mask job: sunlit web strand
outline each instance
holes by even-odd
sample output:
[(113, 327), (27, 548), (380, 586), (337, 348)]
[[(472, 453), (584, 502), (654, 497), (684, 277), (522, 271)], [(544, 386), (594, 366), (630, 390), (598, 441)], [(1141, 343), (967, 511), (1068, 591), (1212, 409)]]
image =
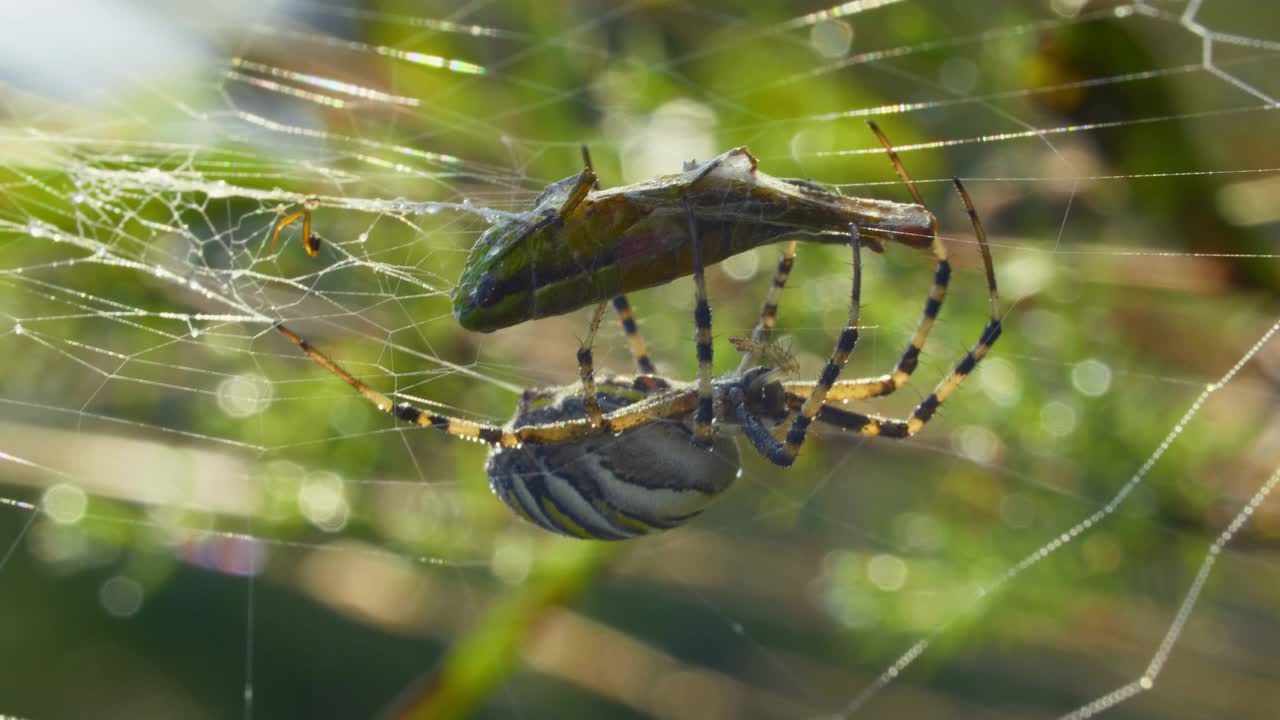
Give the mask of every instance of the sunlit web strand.
[[(331, 552), (355, 553), (372, 557), (387, 557), (408, 560), (420, 565), (459, 568), (489, 567), (488, 559), (456, 560), (426, 555), (397, 552), (374, 546), (362, 545), (358, 547), (263, 537), (252, 534), (207, 528), (179, 527), (138, 518), (127, 518), (89, 512), (84, 515), (84, 520), (102, 523), (159, 530), (167, 532), (179, 530), (189, 539), (217, 538), (227, 540), (235, 540), (251, 544), (299, 550)], [(75, 477), (59, 469), (40, 464), (0, 450), (0, 462), (11, 462), (55, 477), (65, 482), (76, 483)], [(30, 512), (33, 518), (42, 509), (41, 505), (10, 498), (0, 497), (0, 505), (12, 507)], [(22, 540), (21, 535), (10, 544), (5, 554), (5, 559)]]
[(696, 59), (731, 48), (745, 46), (765, 38), (781, 34), (793, 30), (809, 27), (825, 20), (845, 17), (894, 4), (902, 0), (857, 0), (799, 16), (771, 26), (734, 32), (723, 41), (711, 43), (702, 43), (696, 49), (658, 64), (663, 69), (686, 64)]
[(1280, 481), (1280, 468), (1253, 495), (1246, 506), (1237, 513), (1227, 528), (1220, 533), (1208, 550), (1184, 599), (1180, 605), (1176, 615), (1142, 676), (1118, 689), (1104, 695), (1070, 713), (1061, 716), (1062, 720), (1082, 720), (1112, 707), (1140, 693), (1153, 689), (1157, 679), (1182, 633), (1220, 555), (1243, 525), (1264, 502)]
[(1280, 50), (1280, 43), (1242, 36), (1211, 31), (1196, 19), (1203, 4), (1202, 0), (1190, 0), (1178, 20), (1179, 24), (1202, 39), (1202, 63), (1208, 71), (1243, 91), (1270, 104), (1276, 104), (1276, 99), (1250, 84), (1227, 72), (1214, 60), (1214, 42), (1221, 42), (1229, 44), (1262, 49)]
[[(1227, 385), (1238, 373), (1280, 330), (1280, 321), (1276, 321), (1219, 380), (1206, 386), (1190, 407), (1136, 472), (1110, 499), (1104, 506), (1019, 561), (994, 580), (978, 588), (972, 598), (961, 610), (914, 644), (844, 708), (836, 717), (846, 718), (857, 713), (933, 644), (935, 640), (962, 618), (975, 611), (982, 602), (1029, 568), (1039, 563), (1106, 519), (1143, 483), (1150, 471), (1198, 413), (1209, 397)], [(1258, 492), (1264, 498), (1274, 483), (1274, 479)], [(1230, 526), (1224, 533), (1228, 541), (1235, 530)], [(1209, 553), (1217, 554), (1216, 543)], [(1157, 651), (1157, 656), (1163, 664), (1163, 656)], [(1195, 598), (1189, 594), (1192, 604)]]
[(354, 8), (348, 8), (322, 4), (307, 5), (307, 12), (311, 14), (344, 17), (365, 20), (370, 20), (426, 29), (446, 33), (466, 35), (474, 37), (486, 37), (508, 39), (528, 39), (530, 34), (476, 24), (461, 23), (445, 20)]
[(943, 99), (938, 99), (905, 103), (894, 103), (857, 109), (775, 119), (759, 123), (737, 126), (726, 131), (745, 130), (810, 121), (822, 122), (846, 119), (905, 114), (921, 111), (975, 104), (983, 104), (1001, 100), (1020, 99), (1059, 92), (1172, 77), (1205, 70), (1200, 64), (1189, 64), (1167, 69), (1126, 73), (1071, 82)]
[(949, 48), (985, 44), (998, 40), (1030, 34), (1037, 34), (1063, 27), (1116, 16), (1114, 10), (1081, 14), (1073, 18), (1056, 18), (1031, 22), (1013, 26), (992, 29), (973, 34), (855, 54), (838, 61), (830, 63), (808, 71), (793, 74), (784, 78), (765, 83), (753, 83), (731, 97), (740, 97), (826, 75), (848, 67), (898, 58)]
[(306, 91), (267, 79), (228, 70), (222, 75), (226, 79), (247, 84), (264, 91), (278, 94), (336, 109), (343, 109), (347, 107), (347, 101), (338, 98)]
[[(239, 532), (193, 527), (177, 526), (136, 518), (127, 518), (90, 512), (84, 515), (84, 521), (132, 527), (139, 527), (169, 532), (180, 531), (192, 539), (218, 538), (287, 549), (326, 552), (355, 553), (371, 557), (384, 557), (411, 561), (419, 565), (454, 568), (486, 568), (491, 564), (487, 558), (479, 558), (472, 560), (457, 560), (434, 556), (397, 552), (370, 545), (353, 546), (348, 544), (316, 543), (267, 537)], [(8, 505), (35, 512), (41, 510), (40, 506), (16, 500), (0, 498), (0, 504)], [(50, 468), (40, 468), (61, 477), (72, 479), (64, 473)], [(12, 457), (0, 452), (0, 460), (6, 460)]]
[(11, 398), (0, 397), (0, 405), (7, 405), (32, 409), (47, 413), (66, 414), (101, 422), (116, 424), (135, 429), (159, 432), (190, 439), (202, 440), (253, 451), (260, 451), (264, 449), (260, 446), (231, 439), (188, 431), (91, 412), (86, 410), (24, 401)]
[(290, 81), (296, 84), (306, 85), (322, 89), (332, 93), (349, 96), (360, 100), (412, 107), (420, 107), (421, 101), (417, 98), (393, 95), (374, 89), (307, 73), (303, 73), (236, 57), (231, 60), (232, 67), (238, 70)]
[[(1267, 104), (1206, 111), (1193, 113), (1153, 116), (1135, 119), (1076, 124), (1061, 126), (991, 134), (965, 138), (959, 138), (896, 146), (893, 148), (900, 153), (919, 150), (943, 148), (975, 144), (984, 144), (1012, 140), (1034, 138), (1095, 130), (1137, 126), (1187, 120), (1226, 116), (1252, 112), (1277, 110), (1277, 106)], [(815, 153), (817, 157), (883, 154), (883, 147), (844, 150), (822, 151)]]
[(280, 37), (299, 40), (332, 48), (369, 55), (383, 56), (407, 63), (465, 74), (484, 74), (487, 70), (482, 66), (456, 59), (421, 52), (401, 50), (389, 46), (372, 44), (323, 34), (263, 26), (256, 26), (252, 30), (255, 34), (270, 37)]
[[(403, 215), (434, 215), (442, 211), (460, 212), (480, 217), (488, 221), (516, 218), (514, 214), (466, 203), (427, 201), (409, 201), (402, 199), (361, 198), (345, 195), (333, 196), (265, 189), (231, 184), (221, 180), (209, 180), (198, 173), (151, 170), (107, 170), (95, 168), (84, 168), (78, 173), (86, 179), (119, 189), (133, 189), (151, 192), (171, 192), (177, 194), (199, 193), (218, 198), (234, 197), (269, 202), (300, 204), (313, 198), (320, 206), (380, 214)], [(307, 134), (305, 129), (276, 126), (277, 130)], [(48, 225), (47, 233), (62, 232)], [(11, 227), (16, 230), (27, 229), (11, 222)], [(96, 249), (99, 244), (88, 244), (89, 249)]]

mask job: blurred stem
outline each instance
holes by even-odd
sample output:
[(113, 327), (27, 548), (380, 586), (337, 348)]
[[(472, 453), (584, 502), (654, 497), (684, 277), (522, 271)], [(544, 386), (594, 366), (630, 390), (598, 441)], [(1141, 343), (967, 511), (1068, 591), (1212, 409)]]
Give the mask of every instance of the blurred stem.
[(456, 641), (439, 667), (411, 685), (385, 714), (385, 718), (397, 720), (444, 720), (467, 717), (517, 666), (521, 649), (546, 611), (570, 602), (588, 587), (592, 579), (620, 549), (620, 544), (588, 541), (567, 541), (548, 547), (526, 582), (493, 606), (486, 617), (472, 632)]

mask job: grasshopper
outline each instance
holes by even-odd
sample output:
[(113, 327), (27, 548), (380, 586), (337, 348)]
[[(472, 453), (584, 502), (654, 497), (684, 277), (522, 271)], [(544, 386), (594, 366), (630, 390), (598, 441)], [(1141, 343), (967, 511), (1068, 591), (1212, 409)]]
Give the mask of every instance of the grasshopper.
[(757, 170), (757, 162), (746, 147), (736, 147), (704, 163), (687, 163), (683, 172), (600, 190), (592, 167), (545, 188), (530, 211), (492, 225), (477, 239), (452, 294), (453, 314), (462, 327), (486, 333), (539, 318), (562, 314), (630, 292), (664, 284), (693, 272), (693, 255), (685, 209), (690, 206), (702, 246), (702, 261), (707, 266), (742, 252), (793, 237), (834, 244), (848, 244), (848, 226), (857, 226), (864, 247), (878, 253), (888, 241), (926, 250), (934, 244), (936, 220), (922, 205), (846, 196), (815, 182), (778, 179)]

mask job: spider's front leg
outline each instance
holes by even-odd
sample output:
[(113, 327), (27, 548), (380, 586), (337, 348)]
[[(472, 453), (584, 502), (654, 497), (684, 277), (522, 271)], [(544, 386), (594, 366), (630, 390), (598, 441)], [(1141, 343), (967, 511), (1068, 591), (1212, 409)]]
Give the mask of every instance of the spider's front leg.
[(729, 394), (733, 410), (747, 438), (765, 458), (783, 467), (792, 465), (807, 436), (807, 429), (822, 409), (828, 392), (835, 383), (857, 343), (859, 331), (862, 269), (858, 228), (851, 224), (849, 230), (853, 261), (853, 275), (849, 318), (828, 361), (814, 387), (794, 418), (784, 440), (780, 440), (771, 433), (757, 414), (749, 406), (745, 392), (740, 386), (732, 389)]
[(772, 283), (761, 307), (759, 320), (750, 338), (751, 343), (738, 366), (738, 373), (745, 372), (759, 361), (762, 349), (769, 344), (776, 321), (780, 296), (788, 280), (793, 268), (798, 241), (792, 238), (784, 248), (783, 254), (778, 262)]

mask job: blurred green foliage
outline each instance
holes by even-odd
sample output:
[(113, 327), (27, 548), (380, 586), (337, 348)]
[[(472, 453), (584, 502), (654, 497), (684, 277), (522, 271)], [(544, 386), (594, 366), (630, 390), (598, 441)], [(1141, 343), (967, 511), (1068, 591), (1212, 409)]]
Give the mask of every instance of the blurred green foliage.
[[(1273, 113), (1237, 111), (1255, 101), (1210, 72), (1176, 70), (1199, 61), (1200, 39), (1172, 20), (1086, 7), (1074, 18), (1054, 13), (1073, 4), (899, 4), (811, 28), (792, 3), (647, 3), (624, 7), (535, 3), (459, 7), (380, 3), (343, 10), (311, 3), (205, 39), (253, 61), (422, 100), (415, 109), (364, 103), (334, 111), (223, 77), (228, 55), (157, 92), (122, 86), (108, 108), (13, 93), (0, 163), (0, 310), (0, 348), (10, 359), (0, 380), (0, 452), (47, 468), (0, 464), (1, 498), (47, 505), (51, 487), (84, 488), (87, 515), (75, 523), (12, 506), (0, 513), (1, 712), (33, 717), (342, 717), (803, 717), (840, 711), (920, 637), (948, 624), (927, 652), (863, 711), (870, 716), (1056, 716), (1138, 677), (1213, 539), (1274, 466), (1275, 351), (1212, 399), (1118, 513), (978, 603), (974, 592), (1104, 505), (1160, 444), (1200, 391), (1233, 364), (1277, 317), (1276, 222), (1242, 222), (1222, 209), (1242, 171), (1280, 167)], [(959, 272), (911, 388), (870, 408), (902, 416), (961, 355), (982, 327), (986, 300), (966, 220), (945, 179), (966, 177), (992, 236), (1009, 310), (999, 347), (924, 434), (904, 444), (821, 434), (785, 473), (746, 450), (741, 486), (689, 528), (620, 546), (563, 541), (518, 523), (488, 492), (482, 446), (395, 426), (269, 330), (282, 317), (362, 379), (455, 412), (501, 422), (514, 406), (514, 387), (571, 382), (584, 316), (556, 318), (486, 336), (459, 331), (444, 298), (483, 222), (468, 213), (381, 213), (343, 199), (459, 203), (519, 212), (543, 186), (577, 171), (579, 143), (588, 143), (605, 185), (629, 182), (645, 159), (705, 136), (716, 150), (746, 143), (769, 174), (838, 183), (845, 192), (907, 199), (890, 166), (877, 147), (856, 110), (897, 105), (880, 122), (903, 151), (952, 248)], [(1274, 553), (1280, 514), (1262, 510), (1218, 571), (1169, 672), (1174, 680), (1119, 708), (1120, 717), (1262, 716), (1276, 701)], [(917, 319), (932, 275), (926, 257), (895, 247), (868, 262), (864, 338), (847, 373), (874, 376), (893, 366)], [(847, 313), (848, 257), (843, 249), (803, 245), (779, 318), (806, 378), (817, 373)], [(692, 288), (687, 279), (631, 298), (663, 373), (693, 377)], [(777, 251), (763, 250), (744, 266), (710, 273), (720, 373), (738, 362), (725, 338), (750, 331)], [(295, 228), (277, 256), (263, 252), (280, 203), (313, 193), (323, 198), (313, 222), (327, 243), (318, 262), (302, 254)], [(324, 44), (294, 31), (479, 63), (487, 73), (469, 77)], [(199, 180), (199, 190), (168, 189), (139, 178), (79, 186), (96, 172), (147, 170)], [(630, 363), (620, 331), (604, 330), (597, 365), (625, 370)], [(107, 265), (61, 234), (93, 242), (138, 265)], [(1270, 53), (1228, 57), (1242, 74), (1275, 66)], [(410, 18), (449, 19), (502, 31), (445, 31)], [(247, 115), (310, 130), (311, 135), (263, 132)], [(996, 135), (1076, 124), (1087, 131), (1001, 139)], [(48, 134), (33, 159), (15, 138), (32, 127)], [(233, 300), (243, 318), (189, 288), (184, 278)], [(1274, 40), (1280, 28), (1260, 22), (1250, 32)], [(457, 157), (458, 162), (429, 161), (400, 149)]]

